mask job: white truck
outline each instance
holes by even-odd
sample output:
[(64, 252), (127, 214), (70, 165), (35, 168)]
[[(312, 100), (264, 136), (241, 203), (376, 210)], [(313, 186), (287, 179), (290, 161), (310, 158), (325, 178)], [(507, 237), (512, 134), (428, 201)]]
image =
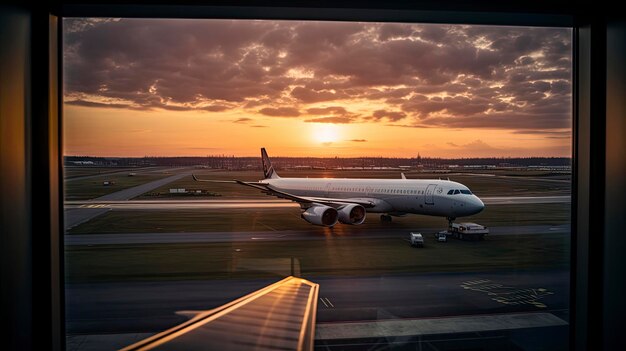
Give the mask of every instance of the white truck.
[(449, 233), (448, 231), (442, 231), (435, 233), (435, 238), (437, 242), (447, 242), (447, 237)]
[(489, 230), (487, 227), (474, 223), (468, 222), (463, 223), (452, 223), (449, 228), (449, 232), (456, 238), (463, 240), (484, 240), (484, 235), (489, 234)]
[(419, 233), (411, 232), (409, 236), (409, 241), (411, 245), (412, 246), (423, 247), (424, 245), (424, 239), (421, 233)]

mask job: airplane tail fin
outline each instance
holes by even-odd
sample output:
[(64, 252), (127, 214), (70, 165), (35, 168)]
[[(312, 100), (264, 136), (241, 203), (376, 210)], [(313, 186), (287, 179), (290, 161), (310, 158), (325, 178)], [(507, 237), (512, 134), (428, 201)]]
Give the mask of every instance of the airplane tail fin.
[(261, 148), (262, 165), (264, 174), (264, 179), (275, 179), (280, 178), (274, 169), (269, 158), (265, 149), (266, 148)]

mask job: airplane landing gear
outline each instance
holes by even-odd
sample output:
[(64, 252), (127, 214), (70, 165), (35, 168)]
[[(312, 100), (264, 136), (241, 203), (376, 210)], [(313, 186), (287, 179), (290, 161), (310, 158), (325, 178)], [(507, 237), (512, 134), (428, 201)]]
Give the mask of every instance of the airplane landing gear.
[(448, 228), (451, 228), (454, 220), (457, 218), (454, 217), (447, 217), (448, 223)]
[(381, 222), (390, 222), (392, 221), (392, 217), (390, 215), (386, 215), (384, 214), (380, 216)]

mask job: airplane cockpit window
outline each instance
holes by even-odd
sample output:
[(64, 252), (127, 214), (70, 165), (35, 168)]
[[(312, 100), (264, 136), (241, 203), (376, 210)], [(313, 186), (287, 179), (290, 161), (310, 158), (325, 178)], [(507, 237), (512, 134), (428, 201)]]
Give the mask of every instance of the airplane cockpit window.
[[(194, 311), (212, 311), (293, 275), (319, 285), (319, 297), (301, 299), (298, 288), (281, 290), (293, 308), (308, 311), (300, 302), (309, 303), (315, 320), (315, 349), (413, 349), (566, 350), (569, 341), (572, 129), (572, 28), (285, 20), (92, 18), (63, 19), (63, 133), (66, 319), (67, 343), (74, 350), (117, 349), (149, 336), (187, 322)], [(223, 330), (241, 335), (243, 345), (274, 340), (293, 331), (291, 307), (273, 300), (274, 293), (260, 297), (282, 320), (241, 319), (270, 334), (256, 339), (233, 326)]]

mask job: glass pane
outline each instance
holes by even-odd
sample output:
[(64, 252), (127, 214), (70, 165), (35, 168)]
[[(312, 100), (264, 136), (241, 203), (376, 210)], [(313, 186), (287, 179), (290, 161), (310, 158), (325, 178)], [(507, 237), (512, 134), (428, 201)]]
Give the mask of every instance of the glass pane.
[(192, 312), (214, 309), (293, 274), (318, 284), (316, 347), (327, 349), (366, 348), (525, 350), (568, 348), (570, 250), (572, 30), (567, 28), (352, 22), (91, 18), (67, 18), (63, 24), (66, 315), (68, 343), (74, 349), (114, 349), (187, 321)]

